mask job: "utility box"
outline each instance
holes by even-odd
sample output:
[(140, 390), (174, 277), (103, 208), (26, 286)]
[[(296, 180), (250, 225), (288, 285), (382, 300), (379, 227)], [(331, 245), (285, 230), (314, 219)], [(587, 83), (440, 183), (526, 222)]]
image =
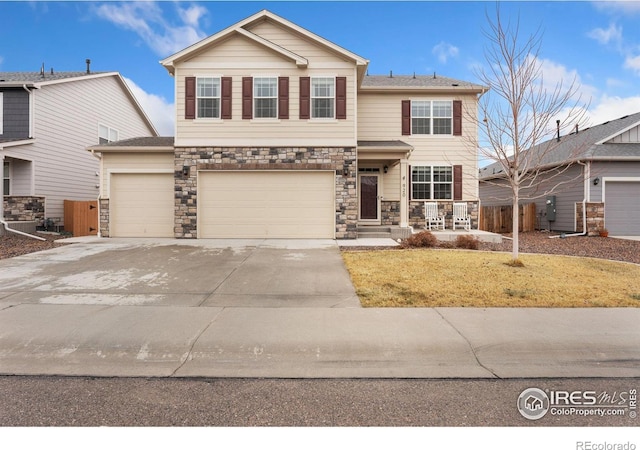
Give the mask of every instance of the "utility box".
[(555, 221), (556, 219), (556, 196), (547, 196), (546, 199), (546, 217), (549, 222)]

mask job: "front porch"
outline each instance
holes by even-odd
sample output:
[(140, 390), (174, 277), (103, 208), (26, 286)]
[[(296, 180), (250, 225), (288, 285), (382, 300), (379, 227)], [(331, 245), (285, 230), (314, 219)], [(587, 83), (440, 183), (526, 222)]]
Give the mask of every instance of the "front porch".
[[(422, 227), (414, 229), (397, 226), (383, 226), (359, 225), (357, 229), (357, 239), (352, 241), (374, 240), (387, 239), (396, 242), (400, 239), (405, 239), (411, 236), (411, 234), (426, 231)], [(501, 243), (503, 239), (502, 235), (481, 230), (473, 229), (469, 230), (459, 229), (455, 230), (449, 229), (443, 230), (433, 230), (429, 231), (440, 241), (445, 242), (454, 242), (460, 236), (471, 236), (483, 242), (492, 243)], [(340, 245), (343, 245), (341, 240)]]

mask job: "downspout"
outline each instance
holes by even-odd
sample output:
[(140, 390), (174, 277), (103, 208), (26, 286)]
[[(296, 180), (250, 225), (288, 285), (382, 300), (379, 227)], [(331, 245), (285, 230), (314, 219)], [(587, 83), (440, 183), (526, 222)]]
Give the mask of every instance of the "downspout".
[(588, 184), (590, 177), (590, 163), (582, 163), (578, 161), (578, 164), (585, 166), (584, 189), (584, 195), (582, 203), (582, 216), (583, 232), (580, 233), (562, 234), (554, 236), (549, 236), (549, 238), (563, 238), (578, 236), (583, 236), (587, 235), (586, 210), (586, 205), (588, 194), (589, 187)]
[(35, 239), (42, 241), (47, 241), (44, 238), (37, 236), (24, 232), (10, 228), (9, 224), (5, 221), (2, 219), (0, 219), (0, 224), (3, 225), (5, 230), (9, 232), (19, 234), (19, 235)]

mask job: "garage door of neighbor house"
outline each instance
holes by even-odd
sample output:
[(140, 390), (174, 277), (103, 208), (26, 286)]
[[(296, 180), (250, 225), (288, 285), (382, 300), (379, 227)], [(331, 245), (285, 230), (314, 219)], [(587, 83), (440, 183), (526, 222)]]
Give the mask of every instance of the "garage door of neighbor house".
[(111, 174), (110, 199), (110, 237), (173, 237), (174, 219), (174, 185), (173, 174), (163, 173), (117, 173)]
[(198, 233), (200, 238), (334, 238), (335, 222), (335, 190), (334, 173), (326, 171), (248, 171), (244, 172), (226, 171), (205, 172), (199, 172), (198, 185)]
[(638, 200), (640, 197), (640, 182), (626, 181), (607, 181), (605, 188), (605, 225), (610, 235), (625, 236), (636, 236), (640, 235), (640, 210)]

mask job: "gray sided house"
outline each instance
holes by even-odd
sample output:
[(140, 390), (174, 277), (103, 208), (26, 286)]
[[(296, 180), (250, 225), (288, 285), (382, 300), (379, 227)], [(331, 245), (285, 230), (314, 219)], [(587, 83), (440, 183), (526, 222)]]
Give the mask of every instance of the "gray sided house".
[[(589, 235), (597, 235), (599, 231), (606, 228), (611, 236), (640, 236), (640, 112), (581, 130), (577, 130), (568, 135), (553, 139), (529, 151), (535, 154), (543, 149), (552, 148), (542, 161), (544, 172), (539, 178), (540, 183), (535, 188), (523, 189), (523, 196), (542, 196), (534, 200), (523, 199), (520, 204), (535, 202), (537, 213), (537, 228), (566, 232), (585, 232)], [(509, 190), (505, 186), (502, 169), (498, 162), (479, 170), (479, 189), (482, 206), (510, 205)], [(547, 201), (555, 201), (555, 217), (547, 205)]]
[(100, 228), (102, 236), (120, 237), (233, 238), (307, 238), (348, 239), (381, 226), (401, 235), (424, 225), (424, 201), (436, 201), (443, 214), (451, 210), (453, 201), (466, 202), (476, 228), (478, 210), (476, 120), (478, 98), (487, 88), (471, 83), (435, 75), (399, 76), (395, 75), (371, 76), (367, 74), (368, 60), (268, 11), (261, 11), (161, 61), (175, 82), (175, 138), (163, 140), (139, 139), (88, 148), (101, 156)]
[[(32, 231), (47, 219), (59, 226), (64, 225), (64, 200), (96, 200), (99, 192), (99, 176), (100, 162), (85, 150), (88, 146), (136, 136), (156, 136), (157, 132), (118, 72), (95, 73), (87, 72), (56, 72), (43, 70), (39, 72), (0, 72), (0, 160), (2, 164), (3, 200), (0, 204), (0, 219), (11, 227)], [(4, 227), (0, 225), (0, 234)]]

